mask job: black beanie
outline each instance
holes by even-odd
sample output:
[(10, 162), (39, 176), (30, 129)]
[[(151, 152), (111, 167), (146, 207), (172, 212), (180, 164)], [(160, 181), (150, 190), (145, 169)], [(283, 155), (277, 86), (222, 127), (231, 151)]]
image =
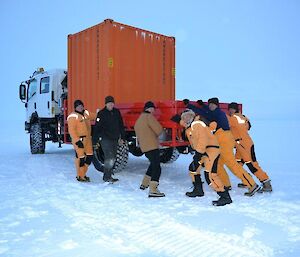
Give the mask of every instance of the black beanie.
[(219, 99), (216, 97), (208, 99), (208, 104), (212, 103), (218, 106), (219, 106)]
[(228, 105), (228, 109), (230, 109), (231, 108), (236, 110), (237, 113), (239, 111), (239, 107), (237, 103), (235, 102), (233, 102)]
[(110, 103), (110, 102), (115, 103), (114, 98), (113, 96), (109, 96), (105, 97), (105, 104)]
[(145, 110), (152, 107), (155, 108), (155, 106), (153, 102), (151, 101), (147, 101), (149, 102), (146, 102), (144, 106), (144, 110)]
[(83, 102), (80, 100), (78, 99), (74, 101), (74, 110), (77, 106), (81, 105), (84, 106)]

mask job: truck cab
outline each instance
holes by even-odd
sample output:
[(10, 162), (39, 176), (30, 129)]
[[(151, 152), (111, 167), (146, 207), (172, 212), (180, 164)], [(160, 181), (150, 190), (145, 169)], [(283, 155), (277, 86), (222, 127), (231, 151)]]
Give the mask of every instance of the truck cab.
[(25, 130), (30, 133), (30, 141), (31, 151), (33, 154), (38, 153), (44, 153), (45, 149), (45, 141), (61, 142), (61, 137), (58, 131), (59, 129), (62, 133), (63, 119), (63, 101), (67, 94), (67, 71), (63, 69), (58, 69), (46, 71), (42, 68), (40, 68), (32, 74), (29, 79), (21, 83), (19, 89), (19, 96), (21, 101), (25, 103), (26, 113)]

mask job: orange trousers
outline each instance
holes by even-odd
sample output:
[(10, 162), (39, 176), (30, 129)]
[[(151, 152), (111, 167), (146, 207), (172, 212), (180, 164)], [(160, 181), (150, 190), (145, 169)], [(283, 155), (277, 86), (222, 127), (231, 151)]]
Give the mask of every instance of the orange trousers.
[(204, 168), (205, 172), (204, 173), (206, 182), (214, 191), (219, 192), (225, 192), (224, 185), (221, 180), (217, 173), (217, 167), (220, 155), (220, 151), (219, 148), (212, 147), (208, 147), (206, 151), (207, 156), (203, 156), (200, 160), (195, 158), (194, 159), (189, 168), (190, 170), (190, 175), (192, 179), (192, 183), (196, 181), (196, 176), (200, 176), (200, 172), (202, 168), (202, 164), (204, 164)]
[[(92, 141), (91, 136), (86, 136), (81, 139), (84, 146), (84, 148), (79, 148), (75, 143), (77, 142), (72, 142), (74, 148), (76, 153), (75, 164), (76, 169), (77, 173), (77, 176), (84, 178), (85, 177), (88, 170), (88, 166), (90, 165), (90, 161), (87, 162), (87, 156), (91, 161), (91, 159), (93, 155)], [(83, 165), (80, 165), (81, 159), (82, 161)], [(83, 159), (84, 159), (84, 163), (83, 163)]]
[(255, 182), (249, 173), (240, 165), (238, 163), (235, 158), (233, 151), (235, 144), (234, 138), (233, 137), (231, 131), (225, 131), (221, 129), (220, 129), (214, 134), (217, 136), (220, 147), (220, 158), (218, 166), (218, 174), (222, 181), (225, 186), (229, 186), (231, 185), (229, 177), (224, 167), (225, 164), (231, 171), (234, 175), (241, 179), (242, 183), (246, 185), (250, 189), (254, 184), (255, 186)]
[(260, 182), (262, 182), (268, 179), (269, 179), (269, 177), (266, 172), (262, 170), (256, 159), (256, 158), (253, 141), (250, 139), (251, 140), (246, 140), (242, 139), (235, 145), (236, 147), (236, 152), (235, 157), (238, 162), (243, 165), (245, 163), (251, 172), (258, 178)]
[(220, 148), (210, 147), (209, 146), (206, 150), (207, 156), (202, 157), (201, 161), (204, 163), (205, 175), (206, 180), (209, 185), (214, 191), (219, 192), (223, 192), (225, 191), (223, 182), (222, 181), (217, 172), (218, 164), (220, 157)]

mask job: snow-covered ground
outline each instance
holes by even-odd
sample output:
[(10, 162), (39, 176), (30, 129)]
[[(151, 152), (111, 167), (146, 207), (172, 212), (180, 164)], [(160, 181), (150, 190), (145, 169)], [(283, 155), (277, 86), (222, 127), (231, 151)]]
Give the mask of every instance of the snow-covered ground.
[(244, 190), (236, 187), (238, 181), (231, 175), (233, 187), (231, 193), (234, 203), (223, 207), (213, 207), (210, 202), (218, 197), (205, 183), (205, 197), (193, 199), (185, 197), (185, 191), (190, 190), (191, 182), (187, 170), (192, 155), (182, 156), (174, 163), (162, 165), (160, 189), (167, 194), (165, 198), (153, 199), (147, 197), (147, 192), (139, 190), (139, 185), (148, 163), (145, 158), (130, 157), (128, 167), (117, 175), (121, 182), (113, 185), (107, 185), (101, 181), (101, 176), (92, 165), (89, 172), (92, 182), (88, 184), (76, 182), (73, 162), (74, 153), (71, 147), (65, 145), (60, 149), (54, 144), (48, 143), (45, 155), (30, 155), (28, 143), (28, 135), (24, 134), (23, 123), (17, 121), (15, 126), (2, 128), (0, 159), (0, 192), (1, 196), (0, 215), (0, 256), (34, 257), (53, 256), (57, 257), (135, 256), (293, 256), (300, 256), (300, 194), (299, 190), (300, 174), (298, 166), (298, 142), (290, 136), (300, 129), (300, 121), (253, 121), (253, 137), (256, 143), (257, 155), (262, 167), (268, 172), (272, 180), (274, 192), (270, 194), (260, 194), (250, 198), (243, 196)]

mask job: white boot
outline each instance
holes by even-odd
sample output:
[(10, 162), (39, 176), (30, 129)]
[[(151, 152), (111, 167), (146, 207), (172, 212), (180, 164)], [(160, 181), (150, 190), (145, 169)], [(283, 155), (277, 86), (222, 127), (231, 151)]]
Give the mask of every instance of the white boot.
[(165, 194), (160, 192), (157, 187), (158, 187), (158, 184), (160, 184), (156, 181), (150, 181), (150, 185), (149, 194), (148, 196), (151, 197), (165, 197)]
[(140, 189), (143, 190), (144, 190), (149, 187), (149, 182), (150, 184), (151, 177), (147, 175), (145, 175), (140, 186)]

